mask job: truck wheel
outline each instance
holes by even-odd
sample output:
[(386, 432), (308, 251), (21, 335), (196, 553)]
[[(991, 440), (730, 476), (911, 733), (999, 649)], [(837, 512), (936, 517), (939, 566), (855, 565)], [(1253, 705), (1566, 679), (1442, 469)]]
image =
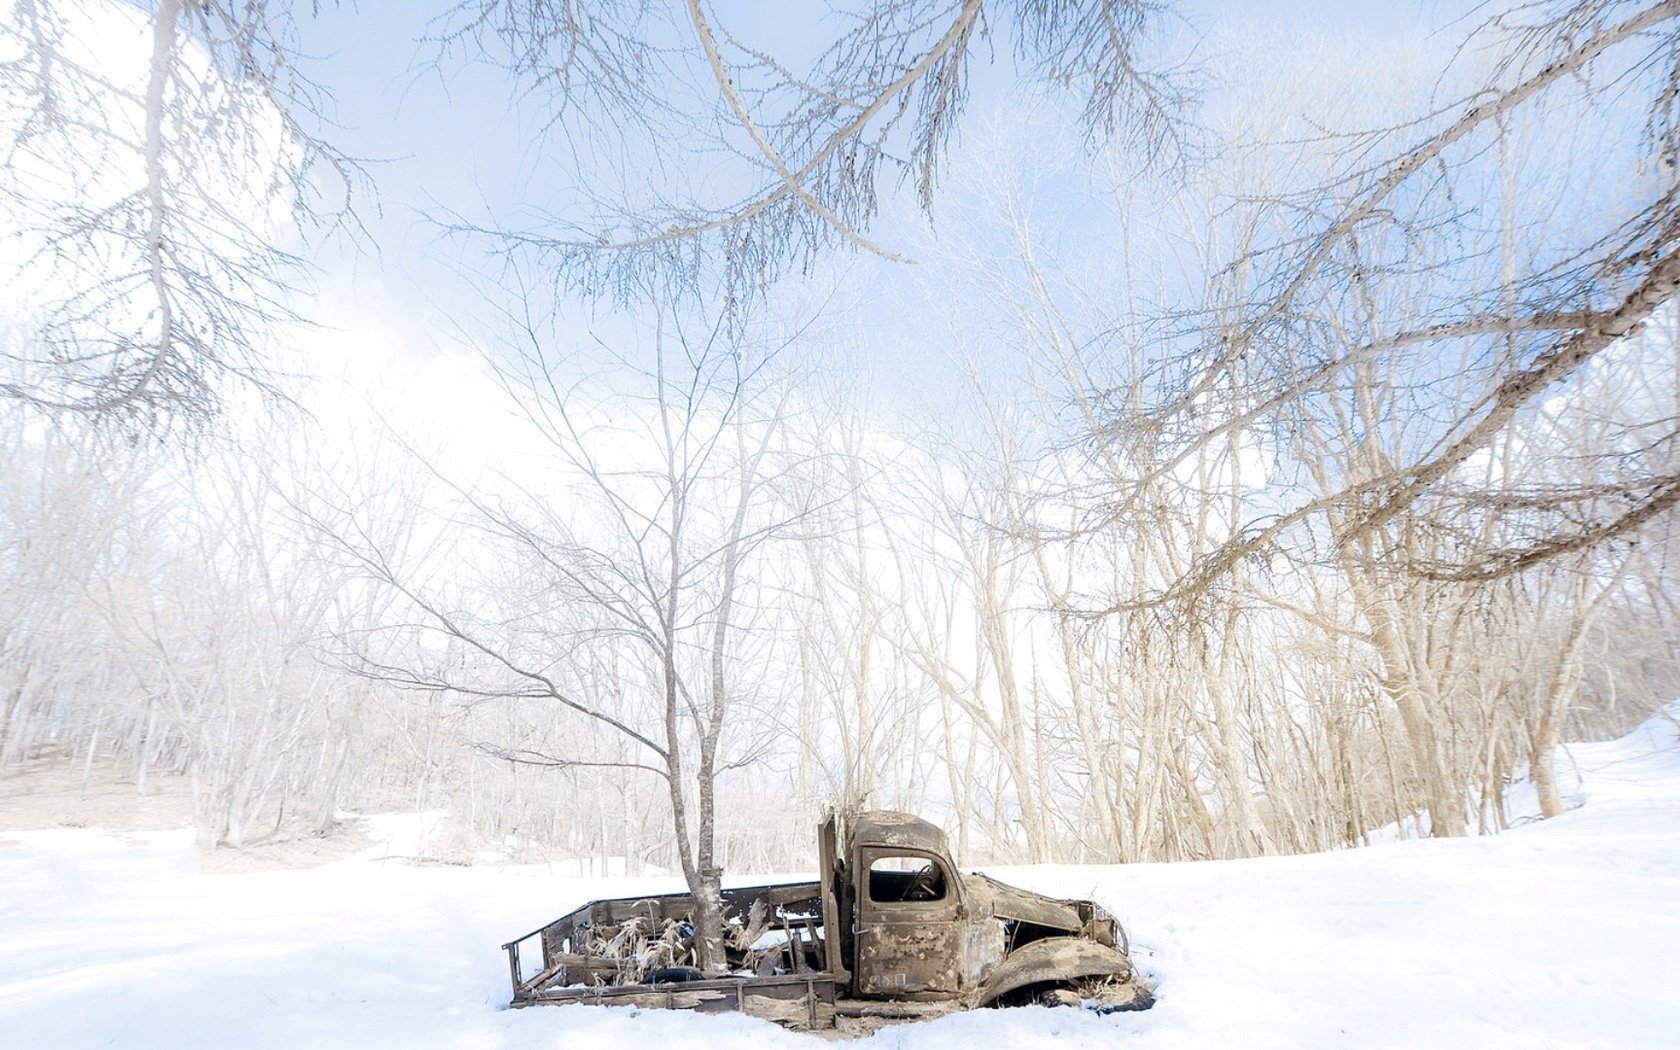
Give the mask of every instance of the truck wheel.
[(1083, 996), (1090, 1008), (1101, 1014), (1149, 1010), (1155, 1001), (1152, 989), (1145, 983), (1135, 978), (1122, 983), (1102, 982), (1088, 989), (1089, 994)]
[(1065, 987), (1047, 989), (1039, 994), (1038, 1001), (1039, 1005), (1051, 1007), (1058, 1007), (1077, 1006), (1081, 1005), (1081, 997), (1074, 989)]

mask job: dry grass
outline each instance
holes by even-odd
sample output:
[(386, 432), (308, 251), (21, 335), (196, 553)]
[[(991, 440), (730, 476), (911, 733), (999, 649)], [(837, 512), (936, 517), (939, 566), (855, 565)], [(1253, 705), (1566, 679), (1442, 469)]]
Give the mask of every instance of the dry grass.
[(243, 874), (257, 872), (309, 868), (343, 859), (372, 843), (351, 825), (338, 825), (324, 833), (302, 832), (288, 835), (285, 831), (239, 849), (223, 848), (201, 852), (199, 856), (200, 869), (207, 874)]
[[(96, 759), (90, 764), (51, 752), (25, 761), (0, 776), (0, 831), (64, 828), (101, 828), (117, 830), (144, 830), (192, 827), (195, 821), (189, 780), (180, 774), (149, 772), (143, 795), (128, 765), (109, 759)], [(323, 833), (283, 824), (279, 831), (239, 849), (224, 848), (200, 852), (200, 868), (207, 873), (226, 874), (306, 868), (341, 859), (371, 844), (354, 827), (340, 826)]]
[(192, 826), (194, 817), (190, 787), (185, 777), (170, 773), (148, 774), (145, 795), (140, 794), (131, 769), (121, 762), (96, 759), (90, 766), (60, 754), (47, 754), (25, 761), (0, 776), (0, 829), (29, 830), (70, 827), (95, 827), (119, 829), (160, 829)]

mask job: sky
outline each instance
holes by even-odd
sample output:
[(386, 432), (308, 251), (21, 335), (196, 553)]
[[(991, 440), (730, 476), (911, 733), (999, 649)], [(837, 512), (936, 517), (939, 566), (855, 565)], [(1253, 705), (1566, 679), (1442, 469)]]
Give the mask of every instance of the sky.
[[(282, 367), (309, 377), (308, 405), (344, 416), (407, 416), (422, 423), (470, 418), (487, 446), (506, 439), (505, 406), (484, 377), (480, 353), (495, 353), (496, 328), (488, 319), (496, 269), (485, 242), (445, 234), (450, 217), (513, 229), (530, 228), (564, 195), (572, 174), (533, 130), (548, 116), (539, 99), (521, 97), (506, 73), (486, 63), (438, 56), (436, 16), (448, 3), (370, 3), (324, 3), (313, 16), (297, 4), (302, 71), (325, 90), (323, 139), (361, 161), (369, 180), (356, 205), (366, 236), (333, 235), (304, 246), (310, 266), (295, 308), (316, 327), (282, 333)], [(1032, 381), (1017, 331), (978, 304), (996, 291), (985, 283), (1008, 268), (1012, 251), (996, 218), (999, 199), (1021, 209), (1047, 258), (1104, 295), (1112, 288), (1116, 240), (1157, 244), (1155, 286), (1199, 280), (1204, 261), (1182, 252), (1183, 216), (1127, 213), (1086, 153), (1072, 103), (1048, 102), (1016, 80), (1002, 30), (975, 56), (998, 61), (975, 67), (970, 101), (929, 219), (901, 192), (887, 197), (867, 236), (914, 261), (901, 264), (841, 248), (828, 253), (812, 276), (778, 285), (764, 313), (803, 328), (799, 353), (865, 407), (877, 426), (913, 442), (973, 410), (972, 382), (1012, 397)], [(1378, 100), (1394, 88), (1396, 68), (1422, 78), (1469, 26), (1472, 0), (1279, 0), (1275, 3), (1189, 0), (1176, 4), (1154, 53), (1199, 63), (1212, 84), (1203, 116), (1249, 107), (1296, 80)], [(713, 4), (714, 22), (795, 68), (810, 60), (832, 34), (824, 0)], [(640, 347), (634, 319), (600, 304), (562, 302), (554, 334), (562, 351), (592, 343)], [(149, 46), (143, 0), (58, 0), (97, 9), (110, 5), (101, 45), (143, 57)], [(1301, 110), (1325, 108), (1322, 91), (1278, 103)], [(1405, 55), (1431, 48), (1428, 60), (1405, 66)]]
[[(436, 422), (470, 418), (487, 447), (508, 440), (504, 406), (484, 376), (480, 352), (495, 352), (496, 327), (487, 318), (496, 269), (483, 241), (450, 236), (441, 227), (453, 217), (509, 228), (531, 228), (564, 194), (572, 175), (534, 131), (548, 116), (539, 99), (521, 97), (506, 73), (486, 63), (438, 56), (436, 16), (448, 3), (324, 3), (313, 17), (297, 4), (302, 72), (326, 90), (322, 138), (362, 163), (369, 179), (356, 208), (367, 235), (318, 238), (303, 249), (311, 265), (295, 308), (317, 326), (282, 333), (282, 367), (310, 377), (306, 404), (334, 415), (404, 417), (434, 431)], [(1015, 331), (974, 304), (992, 292), (980, 264), (1006, 269), (1011, 252), (995, 218), (1000, 198), (1021, 209), (1048, 258), (1099, 289), (1111, 273), (1117, 237), (1164, 244), (1155, 266), (1182, 271), (1155, 283), (1199, 280), (1197, 258), (1172, 259), (1173, 216), (1124, 215), (1088, 160), (1071, 105), (1046, 104), (1016, 79), (1002, 31), (975, 55), (998, 60), (974, 68), (971, 96), (930, 221), (903, 192), (888, 196), (867, 236), (915, 262), (895, 263), (845, 249), (830, 251), (810, 278), (785, 281), (769, 297), (767, 314), (804, 327), (798, 353), (866, 407), (876, 424), (916, 442), (930, 422), (964, 418), (975, 381), (995, 392), (1025, 389), (1030, 380)], [(1434, 46), (1459, 38), (1469, 0), (1281, 0), (1275, 3), (1187, 0), (1167, 20), (1156, 54), (1187, 57), (1213, 73), (1208, 113), (1250, 104), (1295, 70), (1336, 67), (1348, 85), (1428, 40), (1425, 27), (1449, 25)], [(824, 0), (717, 4), (715, 22), (795, 68), (809, 61), (833, 32)], [(634, 320), (603, 305), (564, 301), (554, 330), (561, 351), (599, 341), (638, 346)], [(59, 0), (106, 10), (99, 46), (142, 59), (150, 47), (142, 0)]]
[[(459, 354), (483, 308), (481, 286), (467, 275), (488, 268), (481, 245), (450, 238), (437, 225), (451, 214), (516, 226), (526, 225), (565, 175), (553, 171), (530, 130), (542, 113), (529, 101), (510, 96), (508, 79), (499, 69), (450, 60), (434, 65), (435, 46), (421, 41), (430, 31), (429, 14), (448, 5), (415, 2), (329, 6), (300, 26), (310, 75), (331, 89), (334, 127), (325, 132), (342, 150), (364, 159), (376, 193), (362, 199), (360, 213), (370, 235), (359, 243), (340, 239), (317, 247), (316, 297), (305, 309), (327, 327), (311, 339), (327, 359), (360, 356), (380, 370), (424, 371), (442, 355)], [(842, 368), (866, 374), (871, 394), (914, 415), (952, 383), (949, 283), (938, 257), (953, 222), (960, 227), (967, 189), (954, 178), (936, 207), (934, 229), (904, 201), (889, 201), (869, 235), (919, 261), (911, 267), (838, 252), (815, 282), (780, 289), (781, 301), (826, 302), (826, 326), (844, 346)], [(1197, 0), (1180, 4), (1173, 48), (1194, 47), (1198, 57), (1215, 61), (1226, 44), (1265, 36), (1287, 49), (1311, 50), (1315, 41), (1340, 40), (1353, 52), (1376, 52), (1418, 35), (1420, 26), (1440, 26), (1470, 5), (1439, 0), (1281, 0), (1275, 3)], [(715, 15), (735, 32), (793, 63), (822, 39), (817, 20), (785, 16), (789, 4), (720, 4)], [(1021, 100), (1005, 62), (979, 79), (953, 169), (961, 172), (963, 156), (997, 141), (996, 126), (1020, 119)], [(1078, 233), (1083, 185), (1045, 170), (1040, 192), (1047, 219)], [(590, 332), (615, 331), (619, 322), (586, 304), (572, 303), (563, 324), (583, 340)], [(1006, 370), (1010, 362), (981, 358), (979, 368)], [(1281, 62), (1311, 61), (1311, 55), (1284, 54)], [(1103, 251), (1087, 243), (1069, 249)], [(1019, 148), (1006, 134), (1003, 148)]]

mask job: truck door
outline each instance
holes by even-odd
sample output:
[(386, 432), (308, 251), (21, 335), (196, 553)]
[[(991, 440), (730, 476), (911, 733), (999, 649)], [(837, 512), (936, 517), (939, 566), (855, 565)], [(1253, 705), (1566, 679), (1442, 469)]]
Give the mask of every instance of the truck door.
[(961, 902), (959, 882), (941, 858), (917, 851), (867, 847), (860, 851), (855, 969), (857, 995), (884, 998), (940, 998), (958, 992)]

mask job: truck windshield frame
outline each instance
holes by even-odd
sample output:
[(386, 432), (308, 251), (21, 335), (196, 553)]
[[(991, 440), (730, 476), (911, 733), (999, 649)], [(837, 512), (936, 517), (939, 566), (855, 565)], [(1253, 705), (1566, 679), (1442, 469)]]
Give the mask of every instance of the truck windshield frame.
[[(941, 911), (951, 908), (954, 912), (961, 899), (961, 883), (944, 858), (930, 852), (898, 846), (863, 847), (859, 860), (865, 891), (861, 896), (869, 907), (889, 909), (912, 908)], [(910, 870), (880, 866), (882, 862), (903, 864), (909, 861), (917, 866)]]

